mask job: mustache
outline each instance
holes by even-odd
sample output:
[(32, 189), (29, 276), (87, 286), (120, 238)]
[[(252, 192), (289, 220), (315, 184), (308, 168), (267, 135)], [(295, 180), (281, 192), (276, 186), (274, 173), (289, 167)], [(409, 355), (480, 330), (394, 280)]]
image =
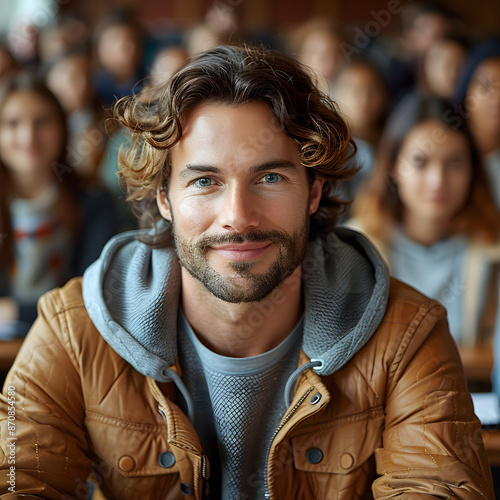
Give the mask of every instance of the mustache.
[(290, 236), (285, 233), (275, 230), (262, 232), (260, 231), (254, 231), (243, 234), (227, 234), (221, 235), (205, 236), (196, 242), (196, 246), (203, 250), (211, 246), (216, 245), (230, 244), (233, 243), (240, 244), (252, 242), (286, 243), (290, 240)]

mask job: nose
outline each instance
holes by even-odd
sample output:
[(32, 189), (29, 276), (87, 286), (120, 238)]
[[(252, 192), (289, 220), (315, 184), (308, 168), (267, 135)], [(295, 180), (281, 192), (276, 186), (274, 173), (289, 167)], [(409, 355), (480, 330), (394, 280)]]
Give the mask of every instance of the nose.
[(242, 187), (237, 186), (233, 186), (228, 188), (224, 194), (219, 216), (220, 226), (227, 230), (242, 233), (250, 229), (257, 227), (259, 223), (256, 202), (251, 192)]
[(433, 190), (436, 190), (441, 188), (445, 182), (445, 167), (440, 162), (439, 164), (435, 164), (431, 166), (428, 171), (427, 180), (429, 188)]
[(19, 136), (18, 134), (19, 142), (24, 146), (29, 146), (33, 144), (35, 137), (35, 125), (31, 122), (23, 123), (19, 128)]

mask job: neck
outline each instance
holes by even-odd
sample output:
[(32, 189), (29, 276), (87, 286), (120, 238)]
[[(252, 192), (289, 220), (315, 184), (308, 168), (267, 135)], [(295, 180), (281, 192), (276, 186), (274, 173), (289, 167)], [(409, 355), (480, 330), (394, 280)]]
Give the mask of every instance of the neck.
[(426, 246), (430, 246), (440, 241), (447, 236), (449, 229), (449, 220), (425, 219), (408, 213), (403, 216), (403, 224), (405, 233), (409, 238), (418, 243)]
[(216, 298), (182, 268), (182, 306), (186, 318), (202, 343), (211, 350), (222, 355), (234, 357), (249, 357), (265, 353), (280, 344), (295, 327), (302, 314), (303, 308), (301, 302), (301, 272), (299, 266), (293, 274), (264, 299), (258, 302), (231, 304)]

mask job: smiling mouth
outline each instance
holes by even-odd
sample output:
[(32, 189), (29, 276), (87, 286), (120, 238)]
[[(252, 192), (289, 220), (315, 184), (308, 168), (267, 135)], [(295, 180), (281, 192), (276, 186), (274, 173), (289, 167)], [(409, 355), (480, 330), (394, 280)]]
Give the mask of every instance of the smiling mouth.
[(217, 247), (211, 247), (215, 252), (229, 260), (234, 261), (245, 261), (258, 259), (272, 244), (268, 242), (250, 242), (252, 243), (234, 244), (230, 244)]

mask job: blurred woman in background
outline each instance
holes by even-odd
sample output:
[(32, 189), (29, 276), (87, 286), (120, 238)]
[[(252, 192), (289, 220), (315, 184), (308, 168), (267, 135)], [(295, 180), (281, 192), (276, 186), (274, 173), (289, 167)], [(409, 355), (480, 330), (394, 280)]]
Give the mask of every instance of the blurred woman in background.
[(422, 81), (421, 82), (422, 92), (449, 100), (453, 98), (458, 78), (463, 69), (469, 48), (467, 41), (463, 37), (445, 36), (434, 44), (423, 57)]
[(439, 300), (447, 309), (451, 332), (462, 350), (480, 345), (488, 345), (489, 359), (484, 362), (492, 366), (491, 346), (497, 309), (496, 293), (488, 292), (498, 287), (496, 263), (500, 256), (498, 241), (500, 225), (500, 216), (490, 195), (478, 152), (464, 120), (454, 121), (453, 108), (440, 98), (412, 96), (401, 103), (390, 118), (383, 136), (375, 169), (353, 205), (352, 212), (354, 219), (347, 224), (362, 230), (373, 240), (388, 262), (393, 276), (409, 284), (430, 297)]
[(483, 160), (490, 185), (490, 192), (494, 199), (498, 208), (500, 209), (500, 39), (494, 39), (477, 46), (470, 54), (458, 84), (455, 98), (456, 114), (467, 121)]
[(340, 70), (346, 61), (342, 51), (342, 46), (345, 36), (340, 27), (324, 19), (311, 19), (302, 25), (294, 32), (290, 38), (290, 47), (292, 51), (297, 57), (300, 62), (310, 68), (312, 74), (316, 80), (318, 87), (326, 94), (331, 95), (331, 88)]
[(97, 101), (92, 80), (91, 59), (90, 54), (81, 50), (74, 50), (63, 55), (53, 63), (46, 75), (46, 82), (50, 90), (55, 94), (66, 113), (69, 133), (68, 144), (68, 153), (71, 163), (76, 169), (79, 175), (89, 180), (94, 180), (98, 178), (98, 168), (104, 154), (108, 138), (105, 123), (109, 116), (101, 105)]
[(68, 134), (63, 110), (54, 95), (36, 78), (26, 73), (19, 73), (0, 87), (0, 235), (0, 327), (4, 337), (24, 335), (35, 318), (37, 299), (45, 292), (64, 283), (73, 276), (80, 275), (88, 265), (96, 259), (105, 243), (117, 231), (111, 198), (100, 188), (85, 189), (67, 160), (67, 144)]
[(342, 67), (336, 80), (333, 85), (332, 92), (350, 127), (351, 133), (357, 145), (357, 153), (353, 160), (360, 169), (354, 177), (341, 185), (342, 198), (349, 201), (354, 199), (358, 190), (373, 167), (379, 142), (387, 112), (388, 96), (386, 85), (376, 66), (367, 60), (359, 58), (349, 64)]
[(111, 12), (99, 22), (95, 30), (94, 41), (96, 60), (100, 69), (94, 73), (94, 84), (98, 99), (103, 106), (111, 108), (119, 98), (129, 95), (141, 89), (143, 79), (145, 75), (143, 64), (144, 51), (143, 42), (143, 34), (135, 16), (125, 9), (118, 9)]

